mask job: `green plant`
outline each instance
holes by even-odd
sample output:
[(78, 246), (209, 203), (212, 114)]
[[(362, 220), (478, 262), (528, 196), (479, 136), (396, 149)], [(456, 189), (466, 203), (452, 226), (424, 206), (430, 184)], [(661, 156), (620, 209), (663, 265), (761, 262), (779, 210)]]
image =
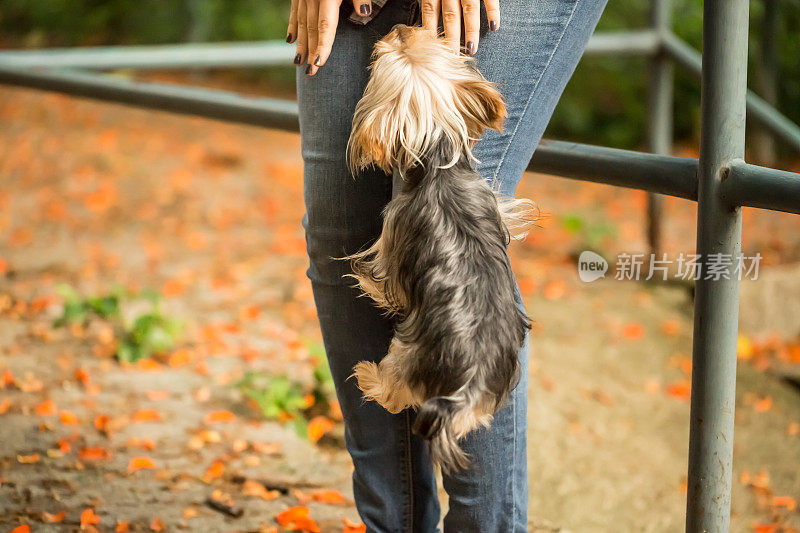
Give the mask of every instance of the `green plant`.
[(53, 324), (58, 327), (76, 323), (85, 323), (92, 314), (102, 319), (112, 319), (120, 316), (120, 302), (126, 291), (120, 287), (115, 287), (110, 294), (103, 296), (98, 296), (82, 298), (74, 288), (66, 284), (59, 284), (56, 291), (64, 298), (64, 308), (61, 316)]
[(129, 327), (125, 327), (125, 332), (118, 346), (117, 355), (120, 361), (133, 362), (139, 359), (149, 357), (153, 354), (163, 352), (173, 348), (182, 330), (182, 323), (176, 319), (166, 316), (161, 312), (159, 303), (155, 301), (152, 311), (137, 316)]
[(559, 217), (560, 225), (569, 232), (577, 236), (580, 241), (579, 246), (583, 249), (591, 249), (599, 252), (601, 248), (602, 242), (605, 238), (614, 237), (617, 231), (615, 225), (605, 220), (594, 223), (589, 223), (582, 215), (575, 213), (567, 213)]
[[(54, 323), (55, 328), (73, 324), (84, 324), (93, 317), (106, 322), (114, 329), (118, 339), (117, 356), (120, 361), (131, 362), (171, 349), (182, 331), (182, 325), (179, 320), (165, 315), (161, 309), (159, 293), (151, 290), (145, 290), (135, 294), (116, 285), (109, 294), (104, 295), (84, 297), (74, 288), (62, 283), (57, 289), (59, 293), (64, 299), (64, 308), (62, 314)], [(123, 317), (122, 308), (125, 303), (130, 304), (144, 299), (149, 303), (150, 309), (133, 317), (128, 321)]]
[(283, 376), (269, 376), (262, 373), (250, 371), (246, 373), (242, 379), (234, 385), (243, 394), (254, 401), (265, 418), (271, 420), (290, 420), (299, 436), (307, 436), (307, 422), (302, 412), (306, 405), (305, 395), (300, 385)]

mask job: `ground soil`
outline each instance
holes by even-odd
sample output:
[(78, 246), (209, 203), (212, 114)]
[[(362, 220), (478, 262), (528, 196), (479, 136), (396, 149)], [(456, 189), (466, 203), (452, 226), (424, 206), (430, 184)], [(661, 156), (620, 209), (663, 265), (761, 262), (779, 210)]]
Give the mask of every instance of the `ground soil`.
[[(351, 463), (343, 447), (340, 421), (315, 445), (281, 421), (266, 421), (234, 385), (248, 370), (309, 382), (313, 360), (310, 347), (320, 342), (304, 255), (301, 161), (297, 135), (94, 103), (28, 90), (0, 89), (0, 374), (0, 533), (28, 523), (33, 531), (76, 531), (87, 508), (100, 519), (95, 528), (112, 532), (119, 522), (129, 522), (131, 530), (270, 531), (279, 512), (302, 503), (323, 531), (343, 531), (344, 519), (358, 523), (350, 486)], [(543, 218), (525, 242), (512, 245), (513, 260), (533, 322), (528, 440), (531, 492), (531, 531), (681, 531), (684, 521), (691, 356), (692, 293), (690, 284), (617, 281), (612, 274), (590, 284), (577, 279), (574, 257), (583, 249), (601, 250), (605, 256), (646, 251), (643, 193), (526, 173), (519, 193), (538, 202)], [(796, 368), (796, 338), (782, 328), (779, 336), (755, 319), (740, 341), (732, 515), (732, 531), (795, 531), (800, 525), (795, 501), (800, 495), (800, 393), (776, 368)], [(185, 321), (181, 355), (159, 354), (149, 364), (122, 365), (113, 357), (114, 335), (97, 320), (83, 327), (57, 328), (52, 325), (63, 309), (55, 287), (68, 282), (83, 294), (106, 294), (114, 284), (162, 292), (164, 312)], [(747, 209), (743, 248), (763, 255), (762, 274), (793, 267), (800, 249), (800, 218)], [(672, 256), (694, 250), (694, 204), (670, 198), (666, 202), (665, 251)], [(229, 495), (244, 514), (236, 519), (206, 504), (216, 490)], [(281, 491), (273, 500), (243, 494), (244, 479)], [(138, 458), (152, 461), (153, 467), (130, 472)], [(798, 293), (778, 295), (775, 306), (800, 297)], [(48, 524), (48, 515), (63, 512), (63, 521)], [(111, 424), (96, 423), (105, 414)]]

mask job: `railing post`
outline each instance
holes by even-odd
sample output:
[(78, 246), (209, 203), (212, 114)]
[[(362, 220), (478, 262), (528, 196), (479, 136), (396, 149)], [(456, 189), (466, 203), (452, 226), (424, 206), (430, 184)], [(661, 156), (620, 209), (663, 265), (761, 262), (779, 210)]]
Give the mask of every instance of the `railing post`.
[[(778, 56), (777, 49), (779, 21), (779, 0), (763, 0), (763, 12), (759, 37), (759, 46), (760, 60), (755, 64), (757, 73), (756, 82), (759, 95), (771, 106), (777, 108), (778, 98)], [(752, 138), (753, 148), (752, 152), (760, 165), (775, 165), (776, 155), (774, 138), (769, 130), (760, 125), (755, 130)]]
[[(669, 155), (671, 151), (672, 136), (673, 90), (673, 65), (664, 48), (663, 43), (664, 36), (670, 32), (671, 0), (651, 0), (650, 9), (650, 24), (652, 29), (657, 32), (659, 43), (658, 51), (650, 59), (647, 139), (649, 152), (661, 155)], [(653, 193), (648, 193), (647, 222), (648, 241), (651, 253), (657, 256), (662, 249), (661, 242), (661, 228), (663, 196)]]
[(725, 532), (729, 531), (735, 396), (738, 307), (738, 279), (732, 268), (728, 279), (706, 279), (707, 263), (711, 254), (721, 254), (732, 259), (734, 266), (741, 249), (741, 208), (728, 208), (720, 195), (720, 184), (726, 177), (729, 163), (744, 156), (748, 22), (748, 0), (705, 0), (704, 5), (701, 108), (702, 123), (698, 183), (698, 210), (697, 251), (704, 265), (696, 285), (687, 506), (687, 532)]

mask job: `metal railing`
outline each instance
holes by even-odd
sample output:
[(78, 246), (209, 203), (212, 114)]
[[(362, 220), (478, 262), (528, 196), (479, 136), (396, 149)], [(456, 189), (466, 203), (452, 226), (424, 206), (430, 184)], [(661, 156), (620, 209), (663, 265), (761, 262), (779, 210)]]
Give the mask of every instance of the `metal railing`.
[[(744, 163), (745, 114), (800, 154), (800, 128), (746, 88), (748, 23), (748, 0), (706, 0), (704, 4), (703, 57), (669, 30), (669, 0), (653, 0), (649, 30), (594, 35), (586, 54), (634, 54), (650, 56), (650, 118), (647, 153), (546, 140), (537, 149), (529, 167), (537, 172), (649, 191), (650, 244), (657, 247), (660, 194), (698, 201), (697, 252), (703, 259), (713, 253), (737, 257), (741, 241), (741, 205), (800, 214), (800, 175)], [(298, 131), (297, 104), (291, 101), (243, 97), (227, 92), (132, 81), (95, 72), (126, 67), (142, 69), (291, 65), (294, 48), (283, 43), (257, 42), (232, 44), (196, 44), (0, 52), (0, 84), (14, 85), (270, 128)], [(738, 314), (738, 279), (706, 279), (702, 276), (696, 281), (686, 531), (728, 531), (730, 515)], [(700, 160), (670, 156), (673, 64), (678, 64), (702, 79)]]

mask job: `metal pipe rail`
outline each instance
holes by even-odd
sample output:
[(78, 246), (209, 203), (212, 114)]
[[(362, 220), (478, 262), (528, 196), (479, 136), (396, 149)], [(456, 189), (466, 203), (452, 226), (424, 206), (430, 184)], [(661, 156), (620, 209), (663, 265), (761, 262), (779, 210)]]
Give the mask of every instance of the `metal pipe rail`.
[[(157, 45), (147, 46), (114, 46), (13, 51), (0, 51), (0, 65), (52, 69), (83, 69), (99, 71), (129, 68), (136, 69), (165, 69), (287, 66), (293, 64), (294, 47), (281, 41), (257, 41), (233, 43)], [(654, 57), (664, 54), (699, 78), (701, 74), (701, 54), (669, 31), (647, 30), (597, 33), (591, 38), (584, 54), (596, 56), (644, 55)], [(748, 90), (747, 103), (749, 115), (794, 150), (800, 154), (800, 128), (754, 93)]]
[(269, 98), (247, 98), (225, 91), (211, 90), (156, 83), (138, 82), (119, 77), (74, 71), (28, 69), (17, 66), (8, 66), (0, 62), (0, 83), (43, 90), (56, 91), (71, 95), (131, 105), (151, 109), (156, 109), (243, 124), (295, 131), (299, 131), (297, 103), (292, 101)]
[[(697, 251), (704, 259), (711, 254), (739, 254), (741, 246), (741, 205), (800, 214), (800, 175), (744, 163), (745, 110), (791, 146), (800, 151), (800, 128), (746, 89), (748, 0), (707, 0), (704, 4), (704, 57), (669, 32), (667, 0), (655, 0), (651, 29), (640, 32), (596, 35), (591, 41), (587, 54), (647, 54), (656, 63), (650, 101), (656, 123), (649, 132), (650, 150), (663, 153), (670, 138), (671, 72), (662, 60), (664, 55), (702, 78), (702, 126), (700, 160), (556, 141), (541, 141), (528, 168), (557, 176), (632, 188), (698, 201)], [(299, 131), (297, 103), (283, 100), (243, 97), (226, 92), (135, 81), (103, 74), (72, 71), (64, 67), (98, 70), (118, 68), (200, 68), (289, 64), (293, 55), (292, 47), (282, 43), (244, 43), (236, 45), (192, 45), (27, 52), (0, 52), (0, 84), (20, 86), (256, 126)], [(686, 530), (690, 532), (723, 532), (729, 529), (738, 306), (738, 280), (733, 279), (696, 280), (695, 317)]]
[[(10, 66), (20, 66), (28, 68), (110, 70), (127, 68), (146, 69), (218, 68), (284, 66), (291, 65), (295, 54), (295, 46), (280, 41), (258, 41), (252, 42), (217, 43), (194, 43), (163, 45), (125, 46), (112, 46), (0, 51), (0, 63)], [(656, 53), (660, 46), (659, 36), (651, 30), (601, 33), (592, 37), (585, 53), (592, 55), (647, 55)]]
[[(796, 152), (800, 154), (800, 127), (774, 108), (752, 91), (748, 90), (746, 94), (746, 107), (748, 116), (766, 128), (773, 134)], [(700, 53), (671, 33), (664, 37), (662, 44), (667, 54), (677, 63), (699, 78), (702, 73), (702, 57)]]
[(218, 43), (213, 44), (203, 43), (139, 46), (113, 46), (66, 48), (40, 50), (0, 51), (0, 62), (10, 66), (22, 66), (32, 68), (71, 68), (95, 70), (108, 70), (125, 68), (146, 69), (255, 67), (291, 65), (295, 54), (294, 47), (281, 41), (260, 41), (256, 42)]
[[(255, 126), (299, 132), (297, 103), (292, 101), (269, 98), (244, 97), (223, 91), (133, 81), (115, 76), (62, 70), (35, 70), (0, 64), (0, 83), (17, 86), (60, 92), (65, 94)], [(529, 170), (575, 179), (631, 188), (693, 200), (697, 200), (697, 160), (560, 141), (542, 140), (529, 166)], [(737, 179), (725, 188), (732, 202), (742, 205), (797, 213), (800, 208), (800, 179), (792, 179), (797, 174), (751, 165), (732, 167), (732, 175)], [(769, 193), (770, 188), (780, 186), (780, 193)]]

